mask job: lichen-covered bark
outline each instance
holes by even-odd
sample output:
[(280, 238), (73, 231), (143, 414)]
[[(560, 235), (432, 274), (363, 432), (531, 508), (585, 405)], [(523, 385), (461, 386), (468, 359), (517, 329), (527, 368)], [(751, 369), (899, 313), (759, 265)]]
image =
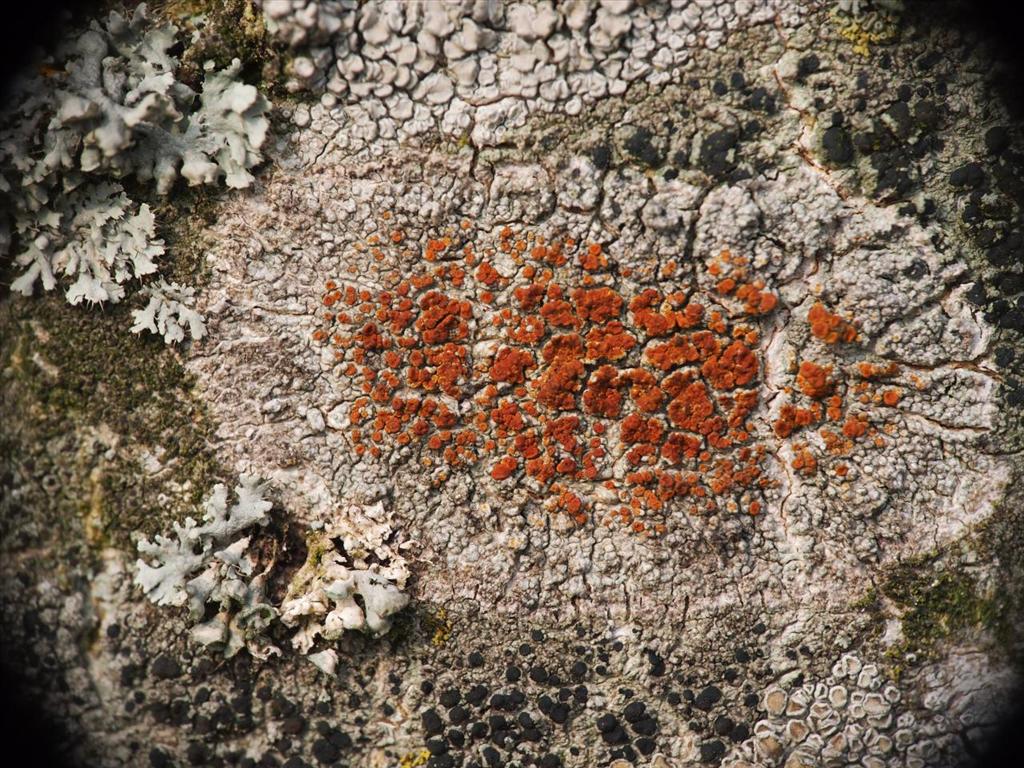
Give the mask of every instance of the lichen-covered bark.
[[(369, 4), (268, 1), (219, 5), (181, 66), (238, 55), (269, 76), (280, 66), (268, 160), (253, 189), (221, 196), (191, 193), (155, 206), (175, 282), (194, 286), (207, 333), (177, 349), (129, 334), (125, 305), (103, 314), (42, 297), (4, 299), (2, 552), (4, 652), (68, 732), (68, 749), (86, 765), (624, 765), (947, 765), (982, 744), (1020, 673), (1020, 313), (1020, 127), (991, 89), (992, 55), (932, 13), (784, 2)], [(139, 590), (135, 546), (202, 512), (211, 488), (246, 474), (266, 479), (274, 508), (243, 532), (270, 624), (258, 632), (208, 633), (227, 597), (181, 609), (153, 606)], [(233, 570), (200, 599), (241, 583)]]

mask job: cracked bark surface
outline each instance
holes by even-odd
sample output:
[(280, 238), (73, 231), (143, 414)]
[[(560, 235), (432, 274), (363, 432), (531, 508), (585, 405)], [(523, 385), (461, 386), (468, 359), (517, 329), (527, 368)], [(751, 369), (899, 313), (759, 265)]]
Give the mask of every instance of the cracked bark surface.
[[(389, 95), (328, 87), (341, 62), (418, 29), (408, 13), (381, 33), (370, 11), (338, 10), (351, 35), (293, 22), (316, 4), (266, 4), (293, 75), (316, 63), (302, 90), (276, 93), (273, 142), (255, 188), (201, 205), (187, 196), (173, 203), (168, 253), (203, 265), (193, 275), (208, 335), (178, 351), (132, 337), (109, 318), (38, 297), (3, 299), (3, 589), (4, 651), (67, 734), (67, 751), (86, 765), (649, 766), (948, 765), (977, 751), (1010, 699), (1020, 666), (1020, 332), (1014, 309), (1022, 194), (1019, 116), (992, 91), (993, 51), (916, 10), (846, 16), (828, 4), (702, 2), (679, 61), (653, 68), (655, 50), (631, 58), (653, 67), (614, 93), (546, 105), (543, 98), (487, 92), (402, 122)], [(134, 536), (161, 533), (195, 510), (214, 482), (253, 474), (269, 482), (275, 510), (257, 538), (271, 568), (268, 595), (281, 601), (317, 536), (355, 508), (381, 508), (393, 535), (384, 545), (409, 562), (411, 602), (380, 639), (352, 632), (314, 647), (338, 652), (337, 674), (324, 674), (275, 629), (281, 654), (264, 660), (195, 645), (186, 611), (153, 606), (134, 588)], [(631, 21), (617, 49), (641, 50), (646, 28), (675, 24), (671, 4), (595, 4), (581, 24), (595, 41), (617, 18)], [(511, 5), (500, 22), (468, 3), (461, 15), (483, 28), (510, 29)], [(983, 169), (973, 189), (956, 175), (970, 161)], [(995, 152), (989, 137), (997, 126), (1011, 137)], [(415, 106), (435, 105), (433, 92), (410, 93)], [(499, 60), (524, 54), (501, 37)], [(555, 30), (577, 23), (565, 3)]]

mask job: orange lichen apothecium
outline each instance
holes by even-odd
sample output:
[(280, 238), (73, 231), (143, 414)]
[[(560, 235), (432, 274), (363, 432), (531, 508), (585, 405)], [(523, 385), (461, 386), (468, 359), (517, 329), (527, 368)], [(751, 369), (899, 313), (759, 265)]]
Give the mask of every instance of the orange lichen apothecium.
[[(405, 275), (385, 275), (386, 289), (369, 291), (328, 281), (322, 302), (327, 311), (312, 338), (334, 348), (335, 368), (362, 391), (350, 407), (348, 433), (356, 453), (378, 458), (403, 446), (420, 446), (422, 465), (470, 466), (483, 462), (492, 481), (503, 484), (523, 477), (547, 495), (549, 507), (585, 523), (596, 495), (610, 512), (606, 518), (648, 535), (665, 531), (664, 522), (650, 523), (640, 519), (674, 502), (696, 512), (719, 510), (758, 514), (763, 505), (765, 447), (754, 443), (752, 418), (761, 382), (760, 319), (775, 309), (778, 299), (758, 280), (746, 280), (746, 260), (723, 251), (707, 269), (716, 281), (713, 298), (647, 288), (634, 295), (621, 295), (601, 245), (578, 246), (571, 238), (548, 242), (534, 235), (516, 236), (508, 227), (481, 254), (464, 230), (428, 241), (421, 255), (411, 250), (404, 236), (372, 237), (361, 248), (383, 261), (383, 249), (394, 249), (397, 258), (429, 265)], [(797, 388), (813, 401), (809, 408), (787, 405), (773, 429), (782, 438), (823, 418), (821, 402), (834, 388), (830, 368), (804, 360), (797, 376)], [(816, 304), (808, 317), (813, 334), (831, 344), (856, 338), (854, 327)], [(817, 464), (806, 450), (798, 455), (800, 471), (813, 472)], [(862, 423), (847, 421), (842, 434), (854, 438)], [(572, 275), (565, 285), (555, 279), (554, 270)], [(500, 251), (504, 266), (501, 270), (489, 259)]]
[(857, 340), (857, 329), (850, 323), (839, 316), (828, 311), (819, 301), (813, 305), (808, 314), (808, 321), (813, 335), (828, 344), (847, 343)]

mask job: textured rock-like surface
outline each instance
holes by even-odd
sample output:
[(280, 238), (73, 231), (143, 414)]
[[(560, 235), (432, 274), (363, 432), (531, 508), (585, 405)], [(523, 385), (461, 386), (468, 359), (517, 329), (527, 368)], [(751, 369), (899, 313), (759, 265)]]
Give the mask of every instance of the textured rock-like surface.
[[(947, 766), (983, 743), (1017, 681), (1020, 656), (1020, 332), (1021, 126), (990, 92), (991, 55), (942, 21), (885, 3), (695, 2), (374, 2), (267, 0), (260, 4), (282, 68), (274, 122), (254, 188), (210, 202), (182, 198), (165, 244), (179, 271), (135, 311), (135, 322), (180, 339), (189, 321), (168, 291), (189, 292), (205, 322), (179, 355), (90, 318), (92, 335), (68, 332), (64, 307), (12, 297), (3, 345), (5, 452), (3, 606), (13, 630), (3, 641), (67, 732), (73, 752), (88, 765), (649, 766)], [(202, 498), (243, 475), (263, 478), (274, 507), (225, 537), (201, 536)], [(182, 574), (156, 607), (138, 590), (157, 561), (134, 565), (138, 539), (144, 556), (171, 552)]]

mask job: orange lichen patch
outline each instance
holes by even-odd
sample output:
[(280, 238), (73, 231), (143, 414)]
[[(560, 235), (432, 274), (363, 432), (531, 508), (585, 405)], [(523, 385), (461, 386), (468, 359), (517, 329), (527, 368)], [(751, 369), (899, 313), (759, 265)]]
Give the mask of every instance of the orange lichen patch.
[(646, 418), (635, 412), (625, 417), (621, 423), (620, 439), (624, 444), (647, 443), (654, 443), (659, 441), (664, 432), (664, 424), (659, 418)]
[(443, 253), (451, 245), (451, 241), (448, 237), (441, 239), (432, 239), (428, 241), (424, 251), (424, 259), (427, 261), (435, 261), (439, 255)]
[(498, 437), (504, 437), (509, 434), (515, 434), (524, 428), (526, 424), (521, 411), (516, 403), (510, 400), (505, 400), (498, 406), (490, 411), (490, 419), (498, 429)]
[(861, 437), (867, 433), (868, 429), (868, 423), (865, 417), (861, 416), (849, 416), (843, 425), (842, 431), (845, 436), (852, 439)]
[[(553, 242), (548, 245), (540, 243), (535, 246), (530, 252), (530, 256), (535, 260), (545, 262), (554, 266), (563, 266), (567, 261), (567, 257), (564, 252), (562, 243), (558, 242)], [(520, 240), (517, 245), (521, 244), (522, 248), (515, 248), (520, 253), (526, 251), (525, 244)]]
[(915, 374), (910, 374), (909, 379), (917, 391), (924, 391), (928, 389), (930, 385), (928, 381), (923, 378), (918, 376)]
[(585, 271), (592, 272), (599, 271), (607, 267), (608, 263), (607, 259), (603, 253), (601, 245), (594, 243), (589, 246), (580, 256), (580, 264)]
[(531, 430), (516, 435), (513, 441), (514, 451), (529, 460), (537, 459), (541, 454), (539, 442), (534, 432)]
[(841, 433), (830, 429), (823, 429), (818, 432), (823, 440), (827, 451), (834, 455), (842, 455), (850, 453), (853, 449), (853, 445), (852, 441)]
[(355, 339), (361, 349), (369, 351), (375, 351), (387, 349), (390, 346), (388, 341), (374, 323), (368, 323), (355, 334)]
[(701, 353), (689, 337), (676, 334), (668, 342), (650, 345), (645, 352), (645, 356), (648, 362), (660, 371), (667, 371), (682, 365), (695, 362), (701, 359)]
[(583, 406), (589, 413), (606, 418), (617, 418), (621, 412), (622, 406), (622, 395), (618, 388), (620, 384), (619, 371), (610, 365), (603, 365), (592, 373), (583, 396)]
[(716, 286), (716, 290), (719, 294), (726, 295), (731, 294), (736, 289), (737, 285), (736, 280), (731, 277), (727, 277), (720, 280)]
[(661, 456), (671, 464), (678, 465), (689, 459), (691, 460), (697, 458), (703, 446), (703, 440), (690, 434), (679, 432), (671, 432), (661, 447)]
[(545, 345), (542, 353), (544, 361), (547, 365), (537, 382), (535, 388), (537, 401), (555, 410), (571, 410), (575, 405), (575, 395), (580, 389), (580, 383), (585, 371), (583, 360), (583, 343), (578, 334), (568, 334), (555, 337)]
[(560, 299), (556, 299), (547, 302), (542, 306), (540, 312), (543, 319), (548, 323), (554, 326), (563, 327), (574, 327), (577, 323), (577, 319), (573, 311), (572, 305), (568, 302)]
[(763, 290), (764, 284), (759, 281), (752, 284), (742, 284), (736, 291), (735, 297), (744, 302), (744, 307), (747, 314), (752, 315), (762, 315), (770, 313), (777, 307), (778, 299), (775, 294)]
[(717, 495), (724, 495), (735, 488), (748, 488), (753, 486), (756, 480), (760, 477), (761, 471), (756, 461), (752, 460), (752, 456), (748, 456), (745, 460), (738, 462), (730, 458), (716, 460), (711, 480), (708, 484), (713, 493)]
[(857, 364), (856, 369), (858, 374), (863, 378), (869, 380), (875, 380), (889, 378), (899, 373), (900, 369), (899, 365), (891, 362), (886, 364), (875, 364), (868, 362), (862, 362)]
[(494, 287), (505, 280), (489, 262), (482, 262), (478, 267), (475, 274), (476, 280), (482, 284), (490, 287)]
[(889, 407), (894, 407), (898, 404), (902, 397), (901, 391), (897, 389), (889, 389), (882, 392), (881, 399), (884, 404)]
[(848, 343), (857, 339), (857, 332), (854, 325), (835, 314), (829, 312), (820, 302), (816, 302), (808, 312), (808, 320), (813, 335), (828, 344)]
[(801, 392), (812, 399), (821, 399), (828, 395), (833, 388), (833, 384), (830, 378), (831, 366), (821, 366), (811, 361), (801, 361), (796, 379), (796, 383)]
[(668, 335), (676, 326), (676, 319), (674, 314), (662, 312), (654, 307), (662, 303), (661, 294), (653, 289), (646, 289), (630, 301), (629, 307), (633, 319), (633, 323), (644, 331), (648, 337), (658, 337)]
[(817, 411), (797, 407), (787, 403), (781, 407), (779, 416), (773, 424), (774, 432), (781, 438), (789, 437), (793, 432), (818, 422), (820, 418), (820, 407)]
[(757, 375), (759, 367), (757, 356), (746, 345), (739, 341), (732, 341), (721, 354), (710, 357), (702, 367), (702, 373), (716, 389), (728, 390), (749, 384)]
[(491, 379), (496, 382), (524, 383), (526, 379), (526, 371), (536, 366), (536, 362), (529, 352), (519, 349), (508, 347), (502, 347), (498, 352), (490, 368)]
[(818, 465), (817, 460), (813, 454), (808, 450), (805, 445), (801, 444), (798, 446), (794, 446), (795, 457), (791, 463), (792, 468), (805, 477), (809, 477), (816, 474)]
[(583, 320), (595, 323), (603, 323), (616, 318), (621, 314), (623, 299), (615, 292), (606, 286), (594, 289), (578, 289), (572, 294), (579, 317)]
[(629, 384), (629, 394), (637, 409), (642, 412), (653, 412), (659, 409), (665, 398), (665, 394), (659, 386), (658, 380), (651, 372), (641, 368), (636, 368), (625, 371), (621, 374), (623, 383)]
[(456, 386), (457, 382), (468, 377), (469, 371), (467, 363), (468, 351), (462, 345), (446, 344), (426, 352), (426, 359), (432, 370), (428, 369), (430, 374), (426, 381), (421, 381), (422, 388), (432, 391), (440, 391), (453, 397), (459, 397), (461, 393)]
[(826, 414), (828, 419), (832, 421), (839, 421), (842, 417), (842, 397), (839, 395), (833, 395), (826, 400), (827, 410)]
[[(722, 408), (728, 412), (728, 426), (734, 429), (746, 428), (750, 429), (746, 419), (751, 415), (759, 400), (759, 393), (755, 390), (737, 390), (730, 394), (721, 396), (718, 401)], [(748, 436), (738, 436), (739, 441), (745, 441)]]
[[(523, 311), (529, 312), (540, 306), (546, 297), (546, 288), (543, 284), (537, 283), (533, 283), (528, 285), (515, 288), (513, 294)], [(533, 271), (530, 267), (530, 277), (532, 277)]]
[(695, 327), (702, 322), (704, 313), (704, 307), (696, 303), (688, 303), (682, 310), (673, 313), (673, 317), (677, 326), (681, 329), (686, 329)]
[[(757, 432), (752, 416), (759, 403), (761, 316), (772, 311), (777, 300), (761, 281), (749, 278), (745, 260), (726, 254), (718, 259), (717, 287), (730, 311), (705, 311), (697, 296), (646, 288), (630, 298), (614, 289), (627, 270), (603, 274), (610, 261), (598, 245), (578, 247), (571, 239), (547, 243), (538, 235), (505, 229), (490, 243), (473, 243), (471, 227), (462, 226), (458, 246), (452, 242), (457, 227), (425, 242), (420, 271), (386, 273), (378, 281), (386, 287), (378, 292), (327, 284), (314, 340), (332, 345), (338, 371), (366, 394), (350, 414), (354, 454), (366, 461), (384, 456), (400, 445), (418, 466), (481, 466), (497, 482), (516, 477), (547, 496), (549, 507), (583, 522), (587, 483), (602, 483), (618, 495), (627, 514), (619, 519), (628, 530), (645, 535), (665, 532), (665, 525), (641, 518), (646, 512), (671, 513), (670, 502), (692, 512), (719, 510), (757, 514), (763, 509), (762, 446), (750, 444)], [(394, 225), (379, 230), (386, 235), (364, 244), (382, 262), (394, 248), (397, 263), (407, 264), (417, 253), (407, 234), (396, 240)], [(519, 267), (510, 278), (499, 273), (490, 260), (500, 250)], [(624, 480), (609, 479), (620, 456), (629, 464)], [(733, 324), (736, 315), (748, 317), (747, 324)]]
[(551, 448), (560, 448), (572, 454), (576, 454), (583, 448), (576, 437), (580, 422), (579, 416), (571, 415), (566, 416), (546, 421), (544, 427), (544, 441)]
[(667, 414), (672, 424), (681, 429), (707, 436), (720, 430), (722, 420), (715, 415), (714, 405), (708, 395), (707, 388), (703, 382), (695, 381), (683, 389), (667, 406)]
[(564, 491), (557, 497), (553, 506), (556, 511), (563, 512), (573, 519), (577, 525), (582, 525), (586, 523), (587, 519), (586, 508), (582, 499), (578, 496), (570, 491)]
[(424, 296), (420, 303), (421, 312), (415, 323), (415, 328), (422, 336), (425, 343), (434, 344), (450, 340), (464, 340), (468, 335), (467, 318), (472, 316), (472, 306), (469, 302), (452, 299), (436, 291), (431, 291)]
[(586, 356), (588, 360), (595, 361), (601, 360), (614, 361), (621, 359), (638, 344), (636, 338), (625, 330), (624, 326), (618, 321), (612, 321), (606, 325), (592, 328), (587, 336)]
[(504, 457), (495, 464), (490, 473), (492, 478), (498, 481), (504, 480), (511, 476), (518, 468), (518, 461), (512, 457)]
[(540, 317), (535, 315), (530, 315), (520, 318), (516, 326), (510, 329), (508, 333), (510, 340), (523, 344), (532, 346), (542, 339), (546, 331), (545, 321)]
[(715, 333), (724, 336), (727, 331), (727, 325), (724, 316), (719, 311), (715, 310), (710, 315), (706, 322), (708, 328)]

